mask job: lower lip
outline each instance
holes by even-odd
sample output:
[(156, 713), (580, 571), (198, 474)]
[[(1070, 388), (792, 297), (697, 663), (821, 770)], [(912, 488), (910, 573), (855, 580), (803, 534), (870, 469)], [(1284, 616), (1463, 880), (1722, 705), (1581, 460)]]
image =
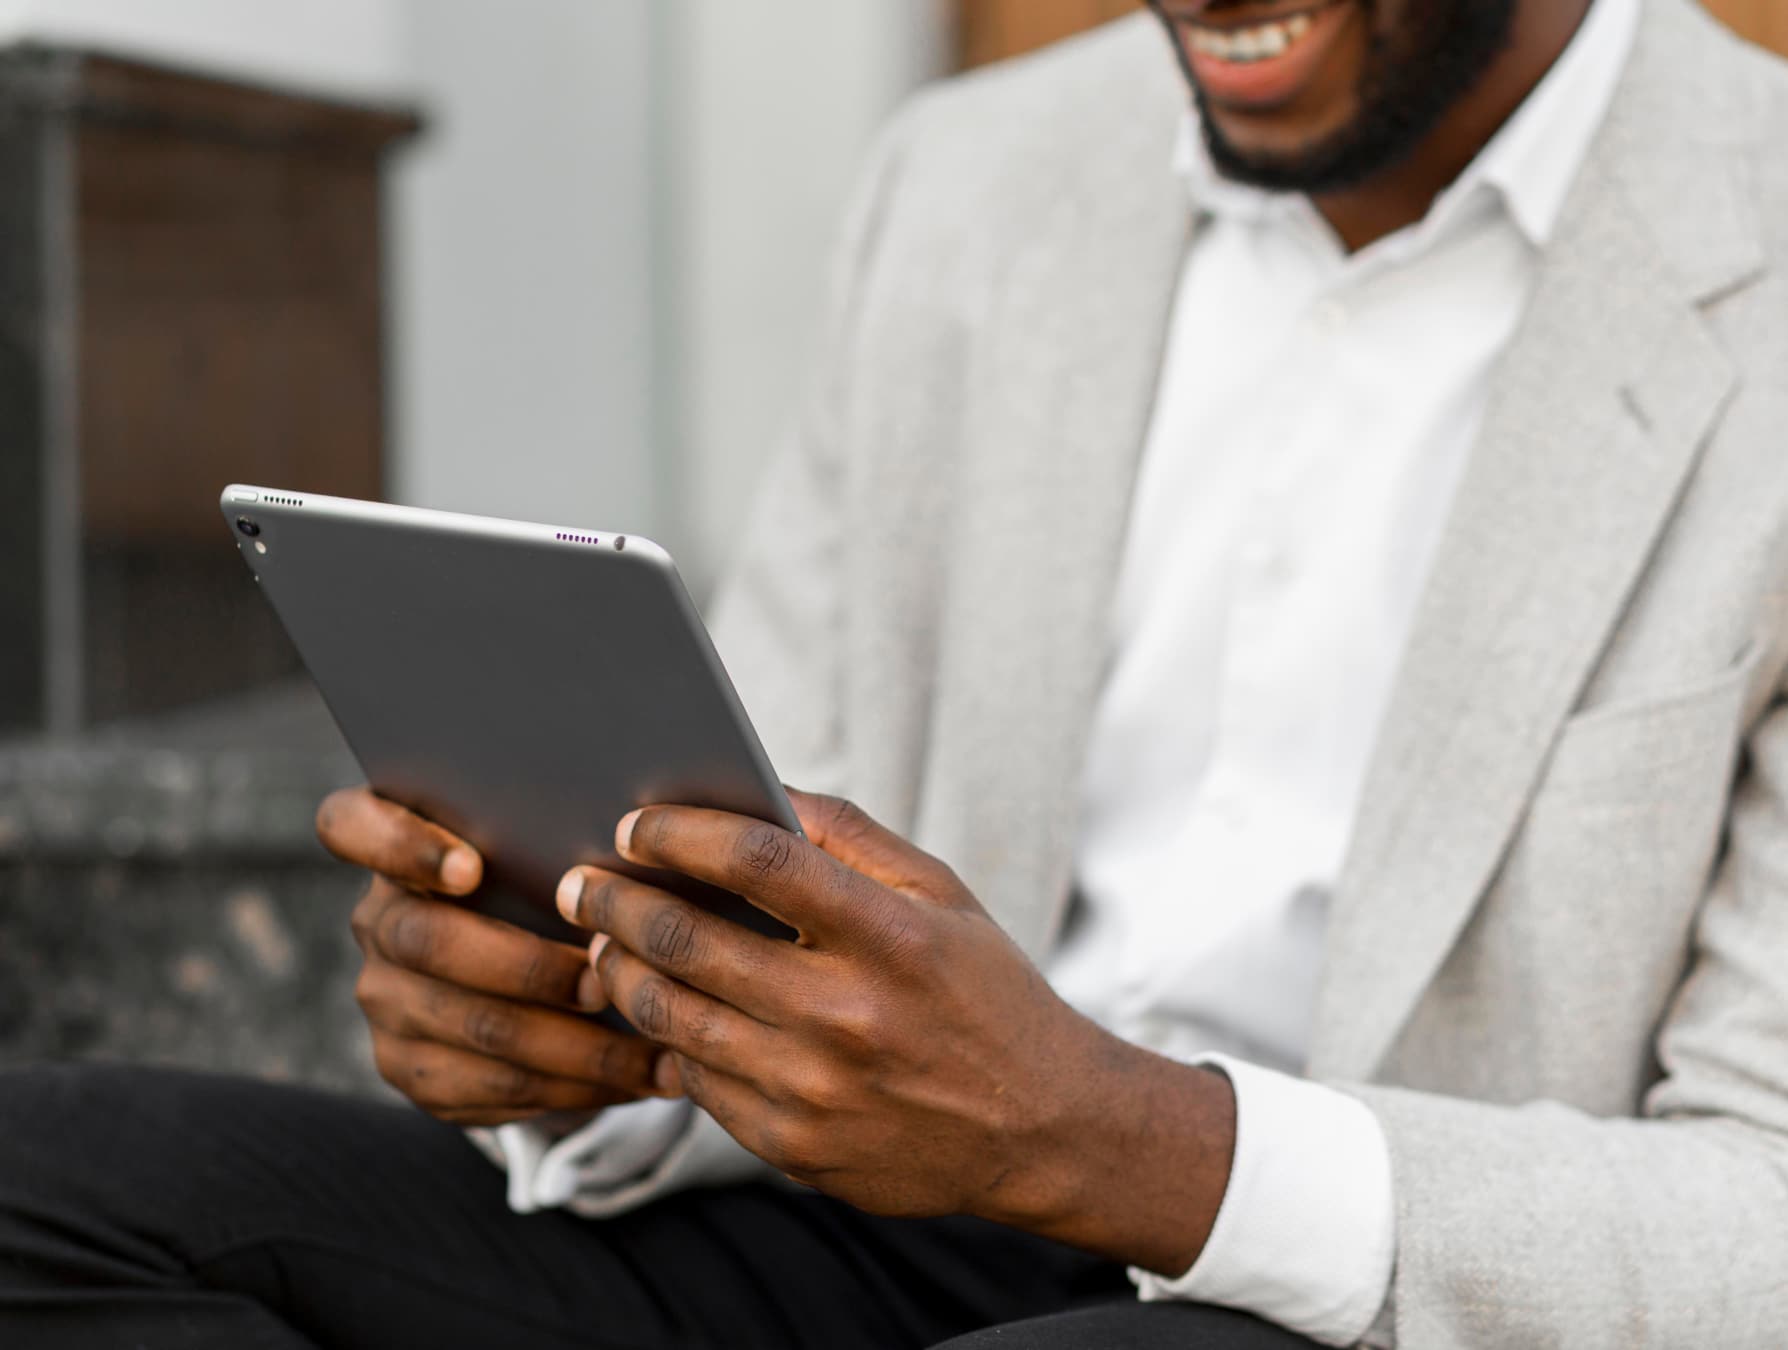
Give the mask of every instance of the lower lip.
[(1282, 106), (1294, 100), (1319, 70), (1357, 9), (1354, 3), (1337, 3), (1310, 14), (1311, 29), (1280, 56), (1244, 63), (1227, 61), (1192, 48), (1187, 38), (1187, 54), (1194, 79), (1211, 102), (1228, 107), (1262, 109)]

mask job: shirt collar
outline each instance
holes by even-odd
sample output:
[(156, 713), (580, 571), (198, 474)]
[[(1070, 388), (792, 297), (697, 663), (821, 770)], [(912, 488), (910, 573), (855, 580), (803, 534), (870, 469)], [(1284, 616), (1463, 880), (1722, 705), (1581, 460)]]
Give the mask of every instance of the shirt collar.
[[(1572, 186), (1612, 103), (1638, 31), (1641, 0), (1596, 0), (1572, 41), (1541, 82), (1467, 169), (1439, 198), (1419, 230), (1441, 225), (1486, 190), (1494, 195), (1529, 242), (1541, 249), (1550, 243)], [(1176, 149), (1176, 167), (1199, 210), (1230, 218), (1259, 224), (1306, 204), (1301, 196), (1273, 193), (1224, 178), (1211, 161), (1195, 114), (1183, 121)]]

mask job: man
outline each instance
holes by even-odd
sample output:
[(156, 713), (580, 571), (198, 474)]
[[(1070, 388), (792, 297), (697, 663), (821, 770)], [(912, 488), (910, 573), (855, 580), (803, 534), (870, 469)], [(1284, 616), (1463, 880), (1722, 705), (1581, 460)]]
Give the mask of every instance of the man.
[[(1788, 564), (1788, 77), (1681, 0), (1165, 0), (1155, 14), (922, 98), (887, 136), (848, 235), (824, 378), (801, 434), (778, 463), (717, 635), (781, 771), (863, 805), (795, 793), (809, 840), (717, 813), (651, 807), (617, 826), (626, 856), (729, 886), (802, 931), (794, 946), (727, 929), (661, 892), (583, 868), (565, 877), (561, 909), (596, 934), (589, 953), (538, 942), (454, 907), (482, 869), (465, 845), (363, 792), (331, 799), (319, 823), (331, 848), (380, 874), (356, 918), (368, 965), (361, 989), (384, 1075), (440, 1118), (475, 1127), (508, 1170), (509, 1207), (458, 1135), (388, 1109), (207, 1080), (53, 1070), (9, 1078), (0, 1097), (0, 1319), (46, 1344), (322, 1344), (1176, 1346), (1770, 1346), (1788, 1323)], [(614, 1003), (646, 1034), (622, 1040), (574, 1014)]]

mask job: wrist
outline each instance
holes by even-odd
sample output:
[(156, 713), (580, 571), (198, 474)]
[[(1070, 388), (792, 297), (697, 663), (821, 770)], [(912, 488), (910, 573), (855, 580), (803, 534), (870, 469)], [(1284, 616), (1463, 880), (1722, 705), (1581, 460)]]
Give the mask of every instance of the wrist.
[(1127, 1264), (1175, 1278), (1191, 1268), (1207, 1242), (1228, 1186), (1234, 1151), (1237, 1106), (1232, 1085), (1221, 1071), (1174, 1062), (1096, 1029), (1099, 1042), (1091, 1047), (1080, 1081), (1090, 1090), (1071, 1092), (1038, 1157), (1028, 1215), (1016, 1226)]

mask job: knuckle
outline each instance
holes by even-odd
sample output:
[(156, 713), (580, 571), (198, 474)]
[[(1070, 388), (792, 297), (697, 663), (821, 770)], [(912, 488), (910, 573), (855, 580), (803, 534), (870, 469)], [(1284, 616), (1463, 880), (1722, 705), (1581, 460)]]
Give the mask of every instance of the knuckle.
[(637, 1052), (627, 1039), (614, 1035), (608, 1035), (601, 1038), (590, 1054), (588, 1072), (593, 1080), (604, 1085), (623, 1088), (635, 1087), (642, 1074), (634, 1067), (638, 1057)]
[(394, 988), (389, 969), (373, 964), (364, 968), (356, 982), (355, 997), (366, 1021), (375, 1031), (406, 1039), (425, 1038), (427, 1029), (414, 1009), (401, 998), (399, 989)]
[(526, 956), (519, 974), (519, 984), (524, 996), (528, 1001), (546, 1004), (569, 1002), (574, 998), (575, 986), (567, 981), (565, 964), (556, 959), (556, 950), (543, 941), (529, 942)]
[(769, 880), (785, 874), (790, 866), (793, 855), (792, 838), (788, 833), (772, 825), (760, 823), (749, 828), (740, 839), (738, 850), (738, 865), (743, 875), (753, 880)]
[(514, 1012), (497, 1003), (479, 1003), (472, 1007), (466, 1018), (465, 1034), (472, 1047), (484, 1053), (496, 1056), (505, 1055), (513, 1050), (519, 1034), (519, 1019)]
[(668, 906), (656, 912), (649, 920), (645, 937), (647, 954), (655, 965), (674, 970), (685, 969), (694, 963), (699, 946), (699, 925), (689, 912), (679, 907)]
[(881, 1046), (883, 1020), (879, 1006), (868, 998), (853, 998), (836, 1002), (826, 1011), (825, 1018), (832, 1037), (848, 1051), (862, 1057), (873, 1054)]
[(393, 963), (412, 969), (422, 969), (432, 960), (437, 937), (432, 915), (427, 907), (411, 898), (390, 905), (377, 923), (378, 947)]
[(463, 1019), (463, 1001), (467, 996), (462, 988), (444, 981), (428, 980), (409, 998), (405, 999), (402, 1005), (413, 1021), (420, 1023), (426, 1021), (435, 1026), (450, 1026)]
[(355, 984), (354, 993), (356, 1001), (365, 1016), (370, 1020), (376, 1020), (384, 1005), (383, 984), (375, 966), (368, 964), (363, 966)]
[(518, 1065), (500, 1065), (492, 1068), (486, 1072), (484, 1085), (489, 1101), (504, 1105), (519, 1105), (528, 1101), (534, 1091), (535, 1079), (533, 1074)]
[(372, 920), (368, 896), (358, 904), (350, 916), (349, 924), (350, 932), (358, 947), (364, 953), (371, 938)]
[(708, 1082), (706, 1067), (698, 1061), (685, 1057), (678, 1057), (676, 1062), (683, 1091), (688, 1099), (699, 1104), (706, 1098)]
[(390, 889), (381, 879), (375, 876), (351, 913), (349, 921), (350, 932), (364, 953), (374, 941), (377, 924), (390, 899)]
[(872, 902), (870, 910), (863, 918), (866, 930), (871, 934), (874, 948), (883, 953), (890, 963), (904, 969), (925, 969), (933, 965), (938, 955), (938, 937), (932, 926), (914, 906), (897, 897), (884, 897)]
[(831, 797), (827, 803), (826, 828), (828, 832), (847, 839), (860, 836), (872, 823), (868, 814), (852, 800)]
[(543, 1002), (546, 982), (548, 977), (546, 952), (539, 943), (529, 943), (517, 975), (519, 989), (524, 997), (532, 1001)]
[(672, 993), (668, 982), (661, 979), (647, 979), (640, 987), (635, 997), (631, 1020), (641, 1034), (653, 1040), (663, 1040), (672, 1031)]
[(697, 1050), (714, 1050), (725, 1040), (723, 1021), (715, 1008), (704, 1007), (692, 1012), (685, 1020), (684, 1040), (690, 1048)]
[(801, 1063), (786, 1068), (781, 1077), (779, 1098), (788, 1105), (802, 1111), (829, 1111), (841, 1103), (843, 1095), (841, 1082), (834, 1072), (820, 1065), (809, 1063)]

